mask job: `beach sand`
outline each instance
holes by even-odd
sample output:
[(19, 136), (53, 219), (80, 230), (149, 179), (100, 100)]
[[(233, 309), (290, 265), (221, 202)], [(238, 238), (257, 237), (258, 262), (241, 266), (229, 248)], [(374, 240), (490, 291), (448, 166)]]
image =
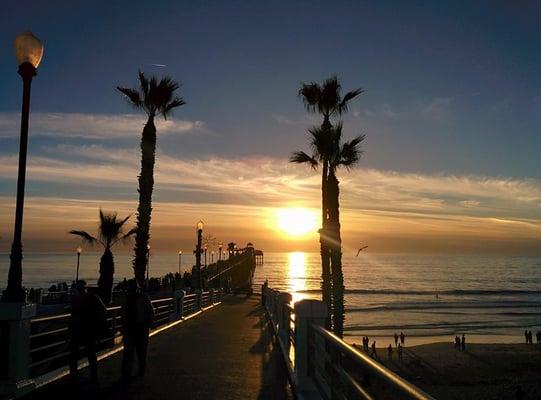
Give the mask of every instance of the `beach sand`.
[(399, 363), (396, 348), (393, 354), (392, 362), (387, 359), (387, 348), (378, 348), (377, 353), (380, 361), (390, 369), (429, 393), (437, 399), (446, 400), (455, 399), (459, 400), (474, 399), (490, 400), (495, 399), (514, 399), (518, 384), (525, 393), (525, 399), (541, 399), (541, 348), (535, 345), (519, 344), (468, 344), (464, 352), (457, 350), (452, 343), (434, 343), (404, 348), (403, 360)]

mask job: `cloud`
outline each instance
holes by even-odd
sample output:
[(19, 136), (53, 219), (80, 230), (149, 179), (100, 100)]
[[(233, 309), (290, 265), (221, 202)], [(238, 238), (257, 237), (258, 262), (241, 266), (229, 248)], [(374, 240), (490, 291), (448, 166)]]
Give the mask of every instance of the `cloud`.
[[(541, 239), (541, 181), (534, 179), (436, 174), (418, 174), (360, 168), (347, 173), (340, 171), (342, 224), (346, 241), (350, 236), (395, 235), (422, 240), (443, 235), (454, 235), (455, 239), (475, 237), (509, 239)], [(155, 174), (155, 193), (156, 218), (153, 222), (158, 228), (189, 223), (195, 216), (205, 215), (213, 224), (224, 228), (234, 226), (240, 230), (265, 230), (272, 211), (279, 207), (298, 206), (318, 209), (320, 205), (320, 175), (308, 169), (279, 158), (262, 157), (179, 159), (158, 153)], [(34, 215), (65, 215), (72, 225), (77, 225), (77, 207), (84, 206), (89, 219), (94, 221), (96, 208), (117, 209), (125, 213), (134, 212), (137, 196), (136, 188), (140, 162), (138, 149), (134, 147), (112, 151), (102, 146), (81, 146), (62, 145), (45, 149), (45, 156), (29, 158), (28, 174), (29, 202), (40, 208)], [(15, 155), (0, 156), (0, 183), (16, 178), (17, 159)], [(0, 196), (5, 196), (0, 210), (0, 221), (10, 227), (12, 200), (5, 184)], [(58, 188), (48, 192), (48, 187), (63, 187), (67, 195), (59, 197)]]
[[(94, 114), (72, 113), (38, 113), (31, 113), (30, 122), (30, 131), (32, 135), (40, 135), (58, 137), (78, 137), (90, 139), (114, 139), (138, 136), (146, 121), (145, 116), (140, 114)], [(204, 123), (200, 121), (190, 121), (169, 119), (165, 120), (156, 120), (156, 125), (160, 134), (185, 134), (204, 130)], [(20, 113), (0, 113), (0, 137), (18, 137), (20, 128)]]

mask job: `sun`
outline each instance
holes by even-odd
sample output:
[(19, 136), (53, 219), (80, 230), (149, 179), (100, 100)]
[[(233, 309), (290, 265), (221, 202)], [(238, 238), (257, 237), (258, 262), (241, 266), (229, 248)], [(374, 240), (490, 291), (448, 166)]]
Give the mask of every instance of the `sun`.
[(276, 211), (276, 219), (277, 227), (283, 232), (290, 236), (297, 237), (304, 236), (308, 234), (313, 233), (317, 230), (317, 214), (315, 211), (304, 208), (283, 208)]

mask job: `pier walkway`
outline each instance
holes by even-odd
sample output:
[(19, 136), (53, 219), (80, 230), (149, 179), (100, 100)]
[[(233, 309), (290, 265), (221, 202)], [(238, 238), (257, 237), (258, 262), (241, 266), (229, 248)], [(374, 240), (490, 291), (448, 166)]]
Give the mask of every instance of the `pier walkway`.
[(100, 400), (137, 399), (293, 399), (287, 380), (287, 374), (280, 351), (274, 340), (258, 296), (237, 295), (225, 298), (222, 304), (178, 325), (159, 333), (150, 339), (146, 375), (127, 383), (119, 382), (122, 353), (118, 353), (99, 363), (99, 380), (96, 384), (88, 381), (88, 371), (84, 370), (77, 385), (71, 385), (64, 379), (43, 387), (29, 395), (24, 399), (51, 399), (64, 398)]

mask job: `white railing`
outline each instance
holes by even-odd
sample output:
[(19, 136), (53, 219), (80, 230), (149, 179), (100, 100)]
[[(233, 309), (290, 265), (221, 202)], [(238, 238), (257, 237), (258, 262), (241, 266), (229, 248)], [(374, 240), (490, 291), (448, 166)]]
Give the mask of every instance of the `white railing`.
[(298, 398), (315, 399), (364, 399), (368, 400), (379, 399), (432, 400), (432, 397), (363, 353), (359, 352), (354, 348), (324, 328), (327, 317), (327, 307), (323, 302), (315, 300), (302, 300), (291, 306), (292, 295), (263, 286), (261, 293), (262, 300), (286, 363), (293, 388)]

